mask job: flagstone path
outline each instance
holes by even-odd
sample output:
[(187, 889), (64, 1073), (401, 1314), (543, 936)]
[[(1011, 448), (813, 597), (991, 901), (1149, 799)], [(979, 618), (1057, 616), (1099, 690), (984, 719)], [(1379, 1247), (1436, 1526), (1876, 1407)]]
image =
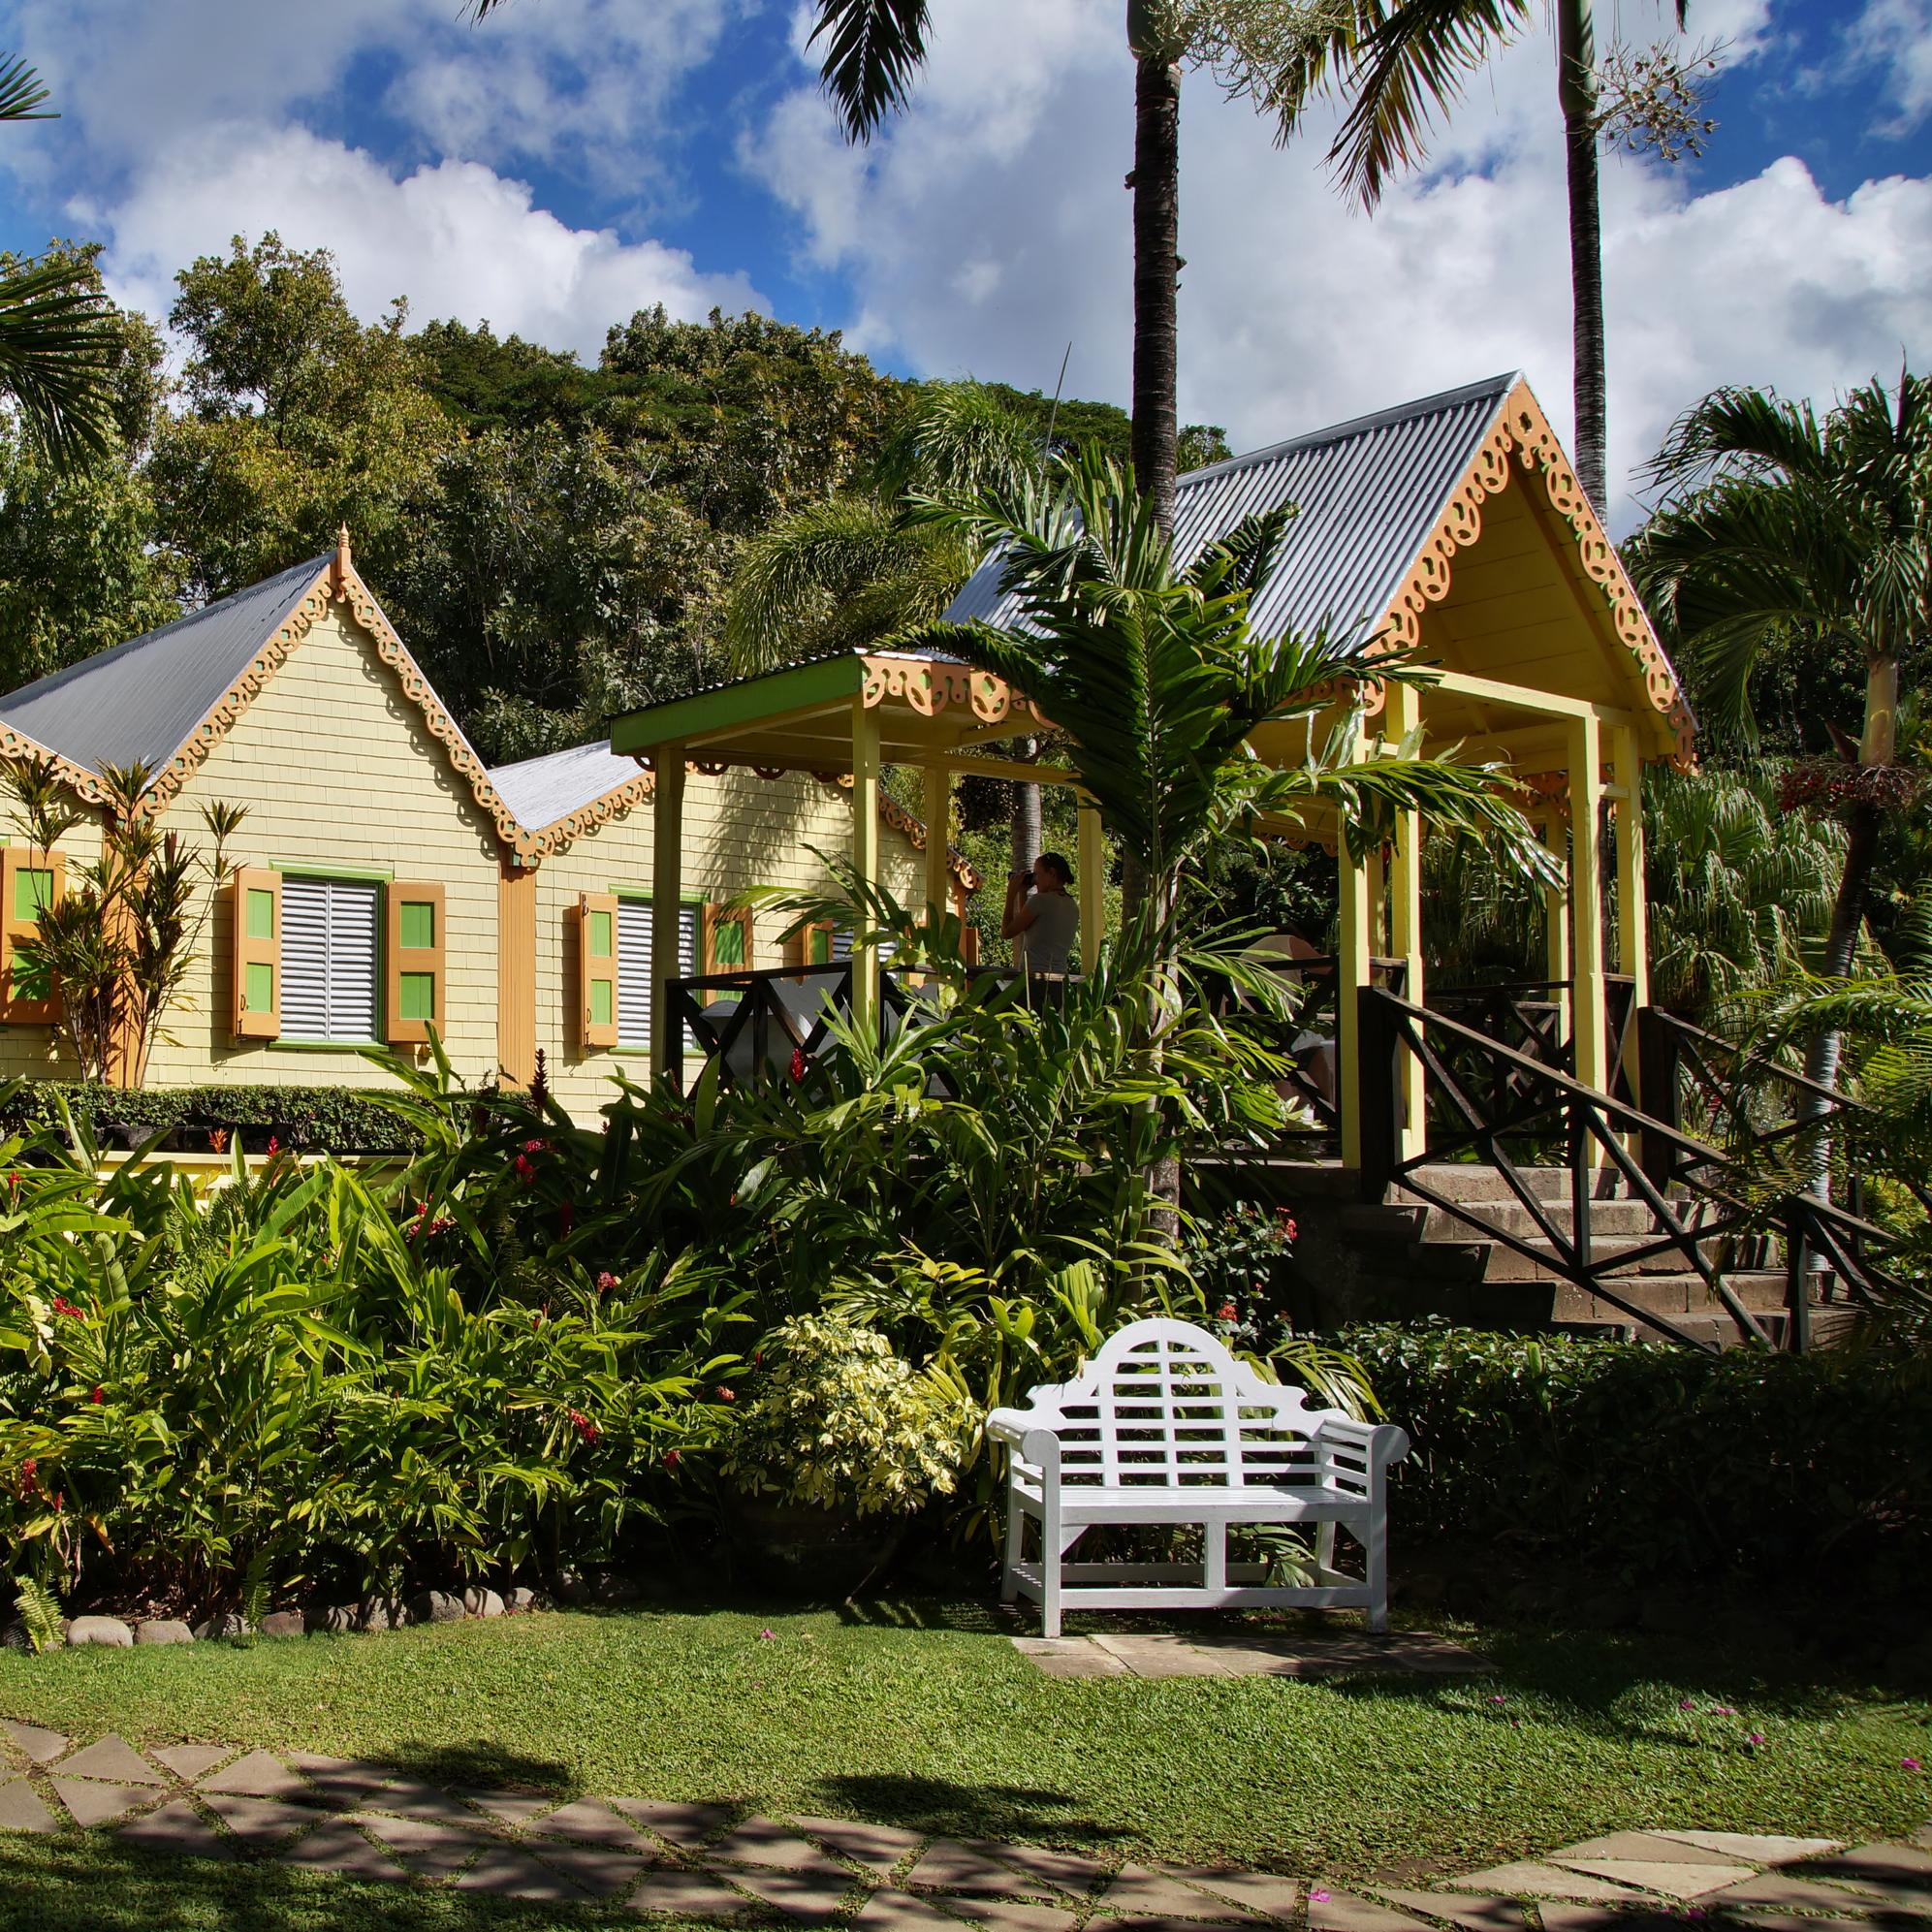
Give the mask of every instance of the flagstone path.
[(961, 1841), (848, 1820), (746, 1816), (736, 1806), (445, 1789), (394, 1767), (307, 1754), (183, 1744), (142, 1753), (114, 1734), (86, 1744), (30, 1725), (0, 1722), (0, 1832), (97, 1830), (172, 1854), (268, 1858), (311, 1871), (438, 1885), (533, 1901), (618, 1902), (643, 1914), (845, 1922), (874, 1932), (1252, 1932), (1290, 1923), (1306, 1932), (1648, 1932), (1723, 1911), (1734, 1932), (1861, 1932), (1932, 1926), (1932, 1823), (1908, 1842), (1851, 1847), (1823, 1839), (1663, 1829), (1616, 1833), (1419, 1889), (1370, 1885), (1352, 1891), (1254, 1871), (1124, 1864), (1027, 1844)]

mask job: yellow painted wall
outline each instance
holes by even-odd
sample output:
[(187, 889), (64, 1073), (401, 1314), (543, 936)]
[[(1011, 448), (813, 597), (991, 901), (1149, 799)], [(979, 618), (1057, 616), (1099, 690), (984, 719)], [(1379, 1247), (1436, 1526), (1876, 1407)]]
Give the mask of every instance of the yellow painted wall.
[[(685, 787), (682, 886), (687, 897), (721, 903), (758, 884), (806, 891), (828, 883), (811, 847), (839, 859), (850, 854), (852, 828), (850, 795), (801, 774), (768, 779), (736, 769), (714, 777), (693, 771)], [(585, 892), (649, 893), (652, 879), (653, 808), (648, 803), (543, 861), (538, 873), (537, 951), (538, 1046), (544, 1050), (552, 1091), (574, 1117), (588, 1121), (616, 1095), (611, 1077), (619, 1071), (642, 1084), (649, 1084), (649, 1053), (620, 1048), (581, 1054), (576, 1040), (575, 969), (566, 913)], [(909, 904), (923, 893), (923, 859), (903, 834), (886, 827), (881, 839), (881, 883)], [(762, 968), (785, 964), (779, 938), (792, 918), (771, 910), (754, 917), (752, 965)]]
[[(497, 836), (391, 673), (338, 605), (317, 622), (167, 809), (162, 826), (201, 839), (200, 805), (214, 799), (248, 808), (232, 854), (245, 864), (355, 872), (388, 871), (396, 879), (439, 881), (445, 887), (446, 1044), (458, 1071), (471, 1084), (492, 1077), (496, 1066)], [(229, 906), (218, 905), (200, 955), (165, 1025), (174, 1039), (155, 1044), (147, 1085), (170, 1088), (206, 1082), (373, 1085), (383, 1077), (353, 1051), (233, 1040)]]
[[(78, 1079), (79, 1069), (58, 1029), (51, 1026), (27, 1026), (0, 1024), (0, 1081), (21, 1078)], [(98, 817), (92, 815), (58, 841), (69, 871), (98, 861), (101, 854), (101, 829)], [(24, 848), (29, 842), (9, 805), (0, 804), (0, 842)]]

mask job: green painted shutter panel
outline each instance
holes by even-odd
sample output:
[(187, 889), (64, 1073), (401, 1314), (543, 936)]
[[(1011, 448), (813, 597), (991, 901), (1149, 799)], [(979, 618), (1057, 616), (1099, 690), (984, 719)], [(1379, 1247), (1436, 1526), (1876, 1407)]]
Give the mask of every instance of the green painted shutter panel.
[(279, 1037), (282, 1030), (283, 931), (283, 881), (279, 871), (244, 867), (238, 869), (232, 884), (231, 918), (232, 1032), (239, 1040), (268, 1040)]
[(386, 1038), (392, 1044), (427, 1044), (432, 1031), (440, 1035), (446, 1028), (446, 934), (444, 887), (438, 882), (396, 881), (387, 885)]
[(571, 913), (574, 924), (574, 947), (578, 993), (578, 1044), (583, 1053), (604, 1050), (618, 1044), (620, 960), (618, 901), (614, 894), (583, 894)]

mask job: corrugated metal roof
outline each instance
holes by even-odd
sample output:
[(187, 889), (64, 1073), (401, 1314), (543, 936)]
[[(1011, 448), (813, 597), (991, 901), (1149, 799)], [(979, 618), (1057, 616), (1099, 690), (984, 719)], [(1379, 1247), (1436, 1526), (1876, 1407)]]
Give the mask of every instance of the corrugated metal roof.
[(609, 738), (557, 752), (491, 769), (489, 778), (521, 824), (532, 830), (542, 830), (640, 775), (643, 768), (633, 758), (612, 754)]
[(171, 759), (213, 706), (220, 701), (331, 560), (327, 553), (155, 630), (106, 650), (0, 698), (0, 720), (91, 772), (139, 763), (155, 773)]
[[(1312, 630), (1323, 622), (1359, 645), (1373, 633), (1519, 376), (1512, 372), (1361, 418), (1186, 474), (1176, 489), (1175, 554), (1183, 567), (1249, 515), (1285, 503), (1296, 505), (1273, 577), (1249, 613), (1253, 627), (1264, 635)], [(950, 618), (1006, 624), (1018, 618), (1018, 600), (999, 594), (999, 560), (995, 556), (974, 575), (947, 612)]]

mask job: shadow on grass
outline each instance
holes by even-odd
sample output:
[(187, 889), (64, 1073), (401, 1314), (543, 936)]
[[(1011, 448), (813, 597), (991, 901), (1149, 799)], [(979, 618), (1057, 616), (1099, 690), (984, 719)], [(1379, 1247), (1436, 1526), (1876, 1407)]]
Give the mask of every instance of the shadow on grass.
[(514, 1789), (551, 1795), (570, 1794), (576, 1788), (575, 1774), (562, 1762), (519, 1752), (496, 1741), (480, 1738), (461, 1743), (416, 1746), (405, 1742), (387, 1753), (382, 1760), (418, 1779), (451, 1789)]
[(576, 1906), (503, 1900), (398, 1882), (368, 1883), (289, 1870), (263, 1856), (243, 1856), (231, 1860), (172, 1857), (120, 1844), (107, 1833), (0, 1841), (0, 1932), (537, 1932), (540, 1927), (593, 1932), (641, 1922), (618, 1902)]
[(1132, 1835), (1127, 1829), (1067, 1815), (1071, 1808), (1086, 1801), (1056, 1790), (1017, 1786), (962, 1784), (947, 1780), (882, 1774), (856, 1774), (821, 1780), (814, 1789), (835, 1809), (849, 1810), (869, 1820), (944, 1837), (1030, 1840), (1090, 1849), (1102, 1848)]

